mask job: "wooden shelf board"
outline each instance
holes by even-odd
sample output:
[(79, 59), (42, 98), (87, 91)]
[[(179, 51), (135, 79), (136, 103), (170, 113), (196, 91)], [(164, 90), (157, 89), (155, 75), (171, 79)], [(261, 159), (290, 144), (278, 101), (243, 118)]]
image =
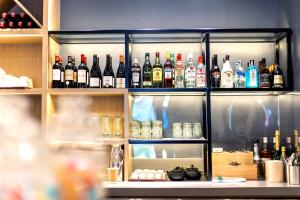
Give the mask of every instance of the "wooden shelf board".
[(41, 44), (42, 42), (42, 30), (40, 29), (0, 29), (0, 44)]
[(17, 89), (11, 88), (13, 89), (0, 89), (0, 95), (40, 95), (42, 94), (42, 90), (41, 88), (25, 89)]
[(47, 89), (47, 93), (53, 95), (80, 95), (97, 96), (123, 96), (127, 91), (127, 89), (105, 88), (59, 88), (55, 89)]

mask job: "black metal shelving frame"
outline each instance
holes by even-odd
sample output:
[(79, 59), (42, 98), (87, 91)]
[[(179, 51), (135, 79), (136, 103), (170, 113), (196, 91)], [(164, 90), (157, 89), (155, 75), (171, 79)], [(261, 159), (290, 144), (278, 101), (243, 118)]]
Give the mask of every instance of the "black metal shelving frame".
[[(188, 96), (193, 93), (205, 96), (206, 100), (204, 104), (205, 114), (203, 112), (205, 140), (200, 139), (198, 140), (193, 139), (189, 140), (164, 140), (139, 140), (129, 139), (128, 144), (205, 144), (205, 170), (210, 181), (212, 174), (212, 152), (211, 129), (211, 96), (215, 94), (228, 95), (235, 93), (242, 95), (256, 94), (277, 95), (288, 93), (293, 91), (293, 72), (291, 52), (291, 30), (287, 28), (267, 28), (233, 29), (197, 28), (193, 29), (147, 29), (127, 30), (123, 29), (115, 30), (97, 30), (75, 31), (49, 31), (49, 36), (60, 44), (80, 44), (84, 43), (88, 44), (107, 43), (120, 43), (125, 44), (126, 87), (131, 95), (137, 95), (145, 93), (149, 95), (154, 94), (159, 95), (180, 93)], [(210, 60), (210, 44), (216, 42), (244, 42), (255, 43), (270, 42), (275, 43), (275, 56), (279, 61), (280, 48), (279, 44), (282, 39), (286, 39), (287, 62), (286, 71), (286, 84), (285, 88), (279, 89), (269, 88), (271, 89), (257, 88), (212, 88), (210, 82), (210, 75), (209, 73), (211, 65)], [(205, 45), (203, 54), (205, 59), (207, 83), (205, 88), (129, 88), (130, 73), (129, 73), (132, 62), (132, 45), (142, 43), (201, 43)], [(102, 39), (100, 35), (107, 35)], [(183, 37), (189, 40), (180, 40)], [(184, 35), (191, 35), (189, 38)], [(172, 37), (176, 34), (180, 36)], [(226, 37), (221, 34), (227, 35)], [(141, 35), (141, 37), (135, 37)]]

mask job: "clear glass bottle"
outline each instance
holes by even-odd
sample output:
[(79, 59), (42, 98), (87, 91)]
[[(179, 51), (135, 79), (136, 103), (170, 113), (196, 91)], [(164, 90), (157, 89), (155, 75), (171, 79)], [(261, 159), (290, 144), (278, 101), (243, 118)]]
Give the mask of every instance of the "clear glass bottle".
[(229, 55), (226, 55), (225, 60), (221, 73), (221, 88), (233, 88), (233, 71), (230, 64), (229, 59)]
[(258, 67), (254, 65), (254, 60), (250, 60), (250, 62), (246, 72), (246, 87), (249, 88), (258, 88), (259, 86), (259, 74)]
[(242, 65), (242, 61), (240, 60), (238, 60), (236, 64), (235, 75), (235, 88), (245, 88), (246, 86), (246, 79), (244, 67)]
[(198, 58), (198, 65), (196, 69), (196, 87), (199, 88), (204, 88), (206, 85), (206, 67), (203, 63), (203, 56), (200, 55)]
[(191, 139), (193, 137), (192, 132), (192, 124), (190, 123), (184, 123), (183, 126), (183, 138), (186, 139)]
[(182, 139), (183, 135), (182, 137), (182, 127), (181, 123), (173, 123), (173, 138), (178, 139)]
[(152, 135), (152, 139), (161, 139), (162, 137), (163, 130), (162, 129), (162, 121), (158, 120), (157, 120), (153, 122)]
[(174, 68), (174, 77), (175, 81), (174, 79), (175, 88), (184, 88), (184, 77), (185, 79), (184, 75), (185, 69), (184, 65), (182, 61), (182, 57), (180, 53), (178, 54), (177, 55), (177, 59), (176, 64)]
[(190, 52), (187, 58), (188, 62), (185, 68), (185, 87), (188, 88), (195, 88), (196, 86), (196, 69), (195, 65), (193, 61), (193, 54), (191, 53)]
[(151, 139), (151, 131), (152, 133), (151, 128), (151, 121), (142, 121), (141, 136), (142, 139)]

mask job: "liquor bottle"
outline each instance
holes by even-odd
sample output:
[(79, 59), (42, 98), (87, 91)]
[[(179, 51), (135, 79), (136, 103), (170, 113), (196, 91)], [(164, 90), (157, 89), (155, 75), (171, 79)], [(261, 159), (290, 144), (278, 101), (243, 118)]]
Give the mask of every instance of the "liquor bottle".
[(124, 57), (125, 56), (121, 55), (119, 57), (119, 66), (117, 70), (116, 84), (116, 88), (125, 88), (125, 82), (126, 84), (125, 75), (125, 67), (124, 63), (125, 63)]
[(166, 53), (166, 61), (164, 65), (164, 87), (167, 88), (172, 88), (173, 86), (173, 66), (170, 60), (170, 53), (168, 53), (170, 52)]
[(212, 63), (211, 74), (210, 72), (211, 76), (211, 86), (214, 88), (219, 88), (221, 83), (221, 73), (220, 69), (218, 65), (218, 60), (217, 55), (214, 55), (212, 58)]
[(270, 74), (269, 69), (266, 65), (266, 60), (264, 57), (260, 63), (260, 88), (270, 88)]
[(262, 164), (259, 154), (259, 150), (258, 143), (254, 143), (254, 148), (253, 150), (254, 154), (253, 156), (254, 164), (256, 164), (257, 170), (257, 178), (258, 180), (262, 180), (263, 178), (263, 171)]
[(198, 64), (196, 70), (196, 87), (199, 88), (204, 88), (206, 85), (206, 67), (203, 63), (203, 56), (200, 55), (198, 58)]
[(141, 86), (141, 68), (138, 63), (138, 59), (136, 56), (134, 59), (134, 63), (131, 68), (131, 76), (132, 78), (131, 83), (131, 87), (134, 88), (140, 88)]
[(193, 54), (191, 53), (189, 53), (187, 57), (187, 64), (185, 68), (185, 87), (188, 88), (195, 88), (196, 86), (196, 68), (193, 61)]
[(274, 88), (283, 88), (284, 84), (283, 83), (283, 74), (280, 68), (278, 63), (278, 59), (276, 59), (274, 69), (272, 73), (272, 81), (273, 79), (272, 86)]
[(275, 140), (276, 138), (275, 143), (275, 151), (273, 155), (272, 154), (272, 159), (275, 160), (280, 160), (281, 156), (280, 147), (280, 135), (279, 130), (276, 130), (275, 133)]
[(87, 74), (86, 69), (85, 58), (84, 54), (81, 54), (81, 63), (78, 67), (78, 88), (87, 88)]
[(235, 88), (245, 88), (246, 86), (246, 82), (245, 71), (243, 67), (242, 66), (242, 61), (240, 60), (238, 60), (236, 64), (235, 73), (234, 84)]
[(152, 76), (152, 80), (153, 88), (162, 88), (163, 86), (163, 67), (160, 63), (159, 52), (156, 52), (155, 64), (153, 65)]
[(300, 147), (297, 147), (295, 153), (295, 157), (292, 162), (292, 165), (295, 166), (300, 166)]
[(285, 143), (286, 147), (286, 156), (289, 157), (292, 155), (293, 151), (291, 141), (291, 137), (286, 137), (286, 145)]
[(65, 70), (62, 64), (63, 62), (62, 58), (63, 57), (59, 56), (59, 64), (61, 69), (60, 73), (61, 71), (61, 81), (60, 88), (64, 88), (65, 82)]
[(176, 62), (174, 68), (174, 87), (177, 88), (184, 88), (184, 65), (183, 65), (181, 53), (178, 53), (177, 56)]
[(176, 66), (175, 61), (174, 53), (170, 53), (170, 60), (172, 64), (173, 70), (173, 83), (172, 84), (174, 88), (175, 86), (175, 64)]
[(73, 83), (73, 87), (76, 88), (78, 87), (78, 72), (75, 62), (75, 56), (72, 56), (72, 60), (73, 72), (74, 73), (73, 76), (74, 82)]
[(268, 139), (267, 137), (263, 137), (263, 145), (262, 149), (260, 153), (261, 160), (264, 162), (271, 159), (271, 154), (268, 148)]
[(287, 161), (286, 148), (287, 147), (282, 146), (281, 149), (281, 156), (280, 160), (284, 162), (285, 164)]
[(254, 65), (254, 60), (250, 60), (250, 62), (246, 72), (246, 87), (249, 88), (258, 88), (259, 84), (259, 74), (258, 67)]
[(106, 64), (103, 74), (103, 80), (102, 87), (105, 88), (114, 88), (114, 78), (115, 80), (114, 72), (112, 66), (112, 62), (111, 58), (109, 54), (107, 54), (106, 57)]
[(68, 56), (68, 62), (66, 66), (65, 67), (65, 88), (73, 88), (74, 86), (74, 70), (72, 62), (72, 57), (70, 56)]
[(59, 56), (55, 56), (55, 62), (52, 68), (52, 88), (60, 88), (61, 86), (61, 68), (59, 64)]
[(93, 57), (93, 63), (90, 73), (90, 75), (89, 80), (90, 78), (89, 84), (90, 82), (90, 88), (100, 88), (101, 86), (101, 72), (100, 68), (98, 64), (98, 58), (96, 54), (94, 54)]
[(145, 53), (145, 61), (143, 67), (143, 88), (151, 88), (152, 86), (152, 66), (150, 62), (150, 55), (149, 53)]
[(225, 60), (221, 73), (221, 87), (224, 88), (233, 88), (233, 71), (230, 65), (229, 59), (229, 55), (226, 55)]
[(272, 140), (272, 145), (271, 154), (271, 158), (273, 158), (274, 153), (275, 155), (276, 147), (276, 137), (273, 137)]
[(298, 138), (298, 130), (294, 130), (293, 135), (294, 136), (293, 141), (294, 139), (293, 153), (295, 153), (297, 149), (298, 145), (299, 147)]

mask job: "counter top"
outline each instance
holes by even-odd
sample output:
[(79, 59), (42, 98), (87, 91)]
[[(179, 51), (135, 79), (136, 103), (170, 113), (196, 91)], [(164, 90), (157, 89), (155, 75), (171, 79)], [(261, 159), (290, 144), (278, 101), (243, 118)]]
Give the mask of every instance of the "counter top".
[(220, 198), (289, 198), (300, 198), (300, 185), (289, 185), (286, 183), (269, 183), (262, 181), (249, 181), (242, 183), (224, 183), (202, 182), (184, 182), (121, 182), (113, 183), (107, 182), (103, 183), (109, 198), (145, 198), (149, 197), (162, 198), (174, 198), (178, 197), (183, 198), (207, 197)]

